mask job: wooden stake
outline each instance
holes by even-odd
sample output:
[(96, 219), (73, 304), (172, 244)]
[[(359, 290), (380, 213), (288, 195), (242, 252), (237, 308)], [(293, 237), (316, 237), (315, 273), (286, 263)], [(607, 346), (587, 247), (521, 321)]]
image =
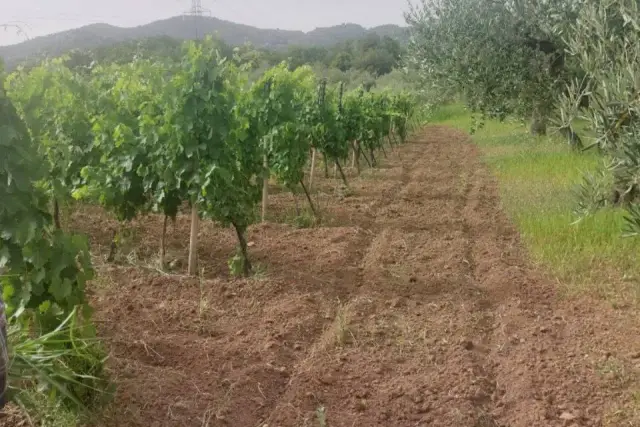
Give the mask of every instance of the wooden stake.
[(265, 170), (265, 174), (263, 182), (262, 201), (262, 211), (261, 218), (262, 222), (265, 222), (266, 214), (267, 210), (268, 196), (269, 172), (268, 167), (268, 159), (266, 153), (263, 158), (263, 166)]
[(197, 276), (197, 254), (198, 242), (199, 220), (199, 216), (197, 202), (193, 202), (192, 206), (191, 215), (191, 223), (190, 238), (189, 251), (188, 270), (188, 274), (192, 276)]
[(358, 141), (357, 140), (353, 142), (353, 161), (357, 170), (358, 175), (360, 175), (361, 171), (360, 166), (360, 150), (361, 152), (360, 146)]
[(355, 168), (356, 158), (356, 150), (353, 144), (352, 145), (352, 152), (351, 167), (354, 168)]
[(314, 147), (312, 150), (311, 167), (309, 179), (309, 190), (311, 190), (312, 186), (315, 168), (316, 156), (317, 151)]
[(168, 217), (167, 215), (164, 215), (163, 227), (162, 232), (161, 241), (159, 266), (160, 270), (164, 271), (165, 266), (166, 244), (166, 236)]

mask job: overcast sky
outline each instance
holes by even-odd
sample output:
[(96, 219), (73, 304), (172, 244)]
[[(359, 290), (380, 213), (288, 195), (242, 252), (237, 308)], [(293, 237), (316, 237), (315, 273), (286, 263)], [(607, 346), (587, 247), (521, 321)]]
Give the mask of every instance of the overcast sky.
[[(203, 6), (211, 10), (212, 16), (231, 21), (266, 28), (276, 28), (308, 31), (314, 28), (352, 22), (368, 27), (384, 24), (404, 24), (403, 13), (407, 8), (407, 0), (201, 0)], [(0, 24), (19, 23), (31, 38), (94, 23), (103, 22), (119, 26), (135, 26), (178, 15), (190, 8), (191, 0), (0, 0)], [(24, 40), (25, 36), (16, 34), (14, 28), (6, 31), (0, 29), (0, 45), (12, 44)]]

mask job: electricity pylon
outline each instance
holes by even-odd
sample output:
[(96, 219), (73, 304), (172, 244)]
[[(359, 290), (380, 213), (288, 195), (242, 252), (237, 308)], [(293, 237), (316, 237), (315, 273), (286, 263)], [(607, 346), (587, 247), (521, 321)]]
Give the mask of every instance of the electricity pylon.
[(200, 38), (199, 37), (198, 25), (200, 21), (200, 18), (206, 15), (210, 16), (212, 12), (208, 9), (203, 7), (201, 0), (191, 0), (191, 7), (188, 11), (183, 14), (186, 16), (190, 16), (195, 18), (194, 27), (196, 34), (196, 39)]

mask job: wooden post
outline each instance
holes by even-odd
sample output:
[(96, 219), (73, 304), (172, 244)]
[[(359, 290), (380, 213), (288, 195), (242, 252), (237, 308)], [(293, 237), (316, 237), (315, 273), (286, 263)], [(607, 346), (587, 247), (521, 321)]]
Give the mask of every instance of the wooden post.
[(160, 270), (164, 271), (165, 267), (166, 247), (166, 237), (168, 217), (166, 214), (164, 216), (162, 234), (161, 238), (160, 255), (159, 266)]
[(361, 171), (360, 166), (360, 156), (361, 150), (359, 140), (358, 142), (357, 140), (353, 142), (353, 152), (354, 150), (353, 156), (353, 160), (354, 164), (357, 169), (357, 172), (359, 176)]
[(268, 159), (266, 153), (263, 158), (264, 176), (263, 184), (262, 199), (262, 213), (261, 218), (262, 222), (265, 222), (266, 214), (267, 210), (268, 194), (269, 172), (268, 165)]
[(197, 201), (194, 201), (192, 205), (191, 216), (190, 244), (189, 247), (188, 274), (192, 276), (197, 276), (197, 254), (198, 242), (199, 220), (199, 215), (198, 210)]
[(311, 190), (312, 186), (315, 168), (316, 156), (317, 150), (313, 147), (312, 152), (311, 167), (309, 179), (309, 190)]
[(356, 151), (355, 146), (356, 145), (352, 144), (352, 156), (351, 167), (354, 168), (355, 168), (356, 162)]

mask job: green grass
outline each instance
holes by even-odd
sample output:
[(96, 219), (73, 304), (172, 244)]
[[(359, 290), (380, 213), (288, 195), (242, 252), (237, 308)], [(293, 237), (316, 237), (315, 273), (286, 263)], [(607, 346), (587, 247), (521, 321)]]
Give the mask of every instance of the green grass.
[[(526, 125), (518, 121), (488, 121), (485, 126), (474, 135), (473, 140), (480, 147), (484, 159), (498, 179), (503, 207), (517, 226), (533, 260), (541, 265), (556, 278), (568, 293), (595, 293), (613, 301), (640, 301), (640, 263), (636, 263), (640, 250), (640, 239), (622, 237), (624, 211), (620, 209), (603, 210), (576, 223), (577, 218), (573, 213), (577, 200), (573, 190), (580, 183), (585, 172), (595, 170), (602, 161), (597, 154), (572, 151), (559, 137), (533, 137), (528, 134)], [(461, 105), (448, 105), (435, 112), (431, 121), (468, 131), (472, 124), (471, 116)]]
[[(18, 397), (25, 406), (24, 409), (20, 408), (11, 408), (19, 412), (18, 418), (25, 420), (25, 425), (37, 425), (49, 427), (75, 427), (82, 424), (83, 418), (75, 411), (67, 407), (59, 400), (49, 398), (49, 396), (34, 389), (21, 391)], [(29, 416), (25, 415), (29, 412)]]
[(95, 338), (92, 328), (84, 329), (87, 325), (74, 308), (58, 327), (48, 332), (36, 336), (32, 335), (33, 329), (27, 318), (11, 318), (7, 330), (7, 337), (10, 363), (8, 373), (9, 387), (7, 391), (7, 397), (21, 409), (22, 418), (29, 418), (33, 425), (39, 425), (55, 427), (72, 427), (91, 415), (91, 411), (98, 409), (111, 398), (113, 389), (108, 383), (104, 369), (106, 354), (99, 341)]

